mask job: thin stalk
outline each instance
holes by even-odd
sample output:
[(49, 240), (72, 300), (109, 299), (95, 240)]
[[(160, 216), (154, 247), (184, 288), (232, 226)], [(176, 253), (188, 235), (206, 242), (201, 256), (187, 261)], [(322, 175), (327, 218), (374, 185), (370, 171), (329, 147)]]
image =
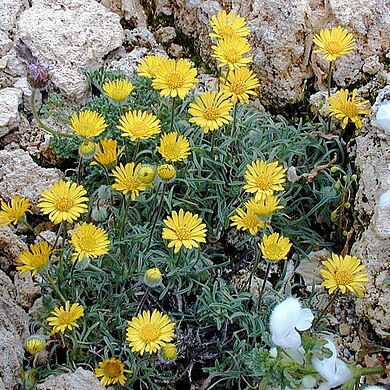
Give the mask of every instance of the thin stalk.
[(321, 312), (317, 318), (314, 322), (313, 324), (313, 328), (317, 325), (326, 313), (331, 305), (335, 302), (336, 299), (339, 295), (339, 290), (336, 290), (336, 291), (325, 307)]
[(140, 312), (142, 309), (151, 290), (150, 286), (149, 288), (148, 286), (147, 288), (144, 295), (141, 300), (136, 312), (135, 316), (137, 316)]
[(172, 131), (173, 127), (174, 120), (174, 116), (176, 103), (176, 99), (174, 96), (172, 99), (172, 107), (171, 118), (170, 127), (170, 131)]
[(233, 117), (232, 134), (231, 134), (234, 138), (235, 131), (236, 133), (236, 126), (237, 110), (237, 105), (238, 107), (237, 103), (235, 103), (233, 113)]
[(258, 266), (258, 265), (260, 258), (260, 251), (256, 244), (256, 240), (254, 238), (254, 262), (248, 279), (248, 283), (247, 287), (249, 292), (250, 292), (253, 276)]
[(151, 228), (147, 245), (146, 250), (149, 249), (153, 235), (154, 230), (161, 213), (163, 202), (165, 194), (166, 187), (166, 183), (163, 183), (161, 196), (157, 210), (157, 213), (154, 220)]
[[(333, 63), (332, 61), (329, 62), (328, 73), (327, 87), (328, 91), (328, 100), (331, 95), (332, 76), (333, 71), (332, 67)], [(328, 124), (327, 122), (328, 128), (328, 132), (330, 132), (331, 128), (331, 116), (328, 116)]]
[(41, 128), (54, 136), (60, 136), (68, 138), (72, 138), (73, 137), (71, 134), (63, 133), (53, 129), (47, 125), (42, 122), (38, 115), (36, 110), (35, 103), (36, 89), (33, 89), (32, 92), (30, 100), (31, 108), (33, 115), (33, 116), (35, 120), (39, 126)]
[(135, 162), (139, 151), (139, 146), (140, 142), (138, 141), (136, 141), (135, 149), (134, 150), (133, 157), (132, 161)]
[(226, 74), (224, 80), (224, 85), (226, 85), (230, 71), (230, 68), (228, 68), (226, 72)]
[(81, 180), (81, 174), (82, 162), (82, 158), (80, 155), (79, 159), (76, 173), (77, 175), (77, 184), (80, 184)]
[(66, 300), (63, 295), (60, 291), (59, 289), (50, 275), (48, 271), (46, 271), (45, 274), (45, 278), (50, 285), (51, 287), (62, 301), (63, 301), (65, 304)]
[(263, 281), (262, 287), (259, 295), (258, 304), (258, 310), (260, 310), (261, 306), (261, 302), (263, 294), (265, 289), (269, 274), (271, 265), (271, 262), (269, 261), (267, 261), (267, 266), (265, 275)]
[(119, 225), (120, 231), (120, 239), (123, 239), (124, 227), (127, 211), (127, 204), (125, 195), (123, 195), (122, 199), (121, 212), (120, 227)]
[(213, 155), (215, 143), (215, 137), (214, 130), (211, 134), (211, 155)]

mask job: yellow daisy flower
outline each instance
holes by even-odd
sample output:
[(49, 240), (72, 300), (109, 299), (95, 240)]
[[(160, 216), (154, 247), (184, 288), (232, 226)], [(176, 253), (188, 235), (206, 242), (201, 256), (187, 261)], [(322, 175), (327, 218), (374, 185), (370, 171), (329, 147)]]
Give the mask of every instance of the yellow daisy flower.
[(259, 229), (265, 227), (265, 223), (258, 218), (253, 212), (249, 211), (245, 211), (238, 207), (236, 210), (237, 215), (230, 217), (230, 220), (233, 222), (229, 225), (232, 227), (236, 227), (239, 230), (244, 230), (244, 231), (248, 230), (250, 234), (254, 236), (258, 233)]
[(166, 161), (171, 162), (182, 161), (190, 155), (190, 145), (188, 140), (185, 136), (180, 135), (176, 132), (171, 132), (165, 134), (161, 136), (160, 141), (160, 145), (156, 149), (162, 156)]
[(347, 255), (343, 257), (332, 253), (332, 257), (322, 262), (325, 267), (326, 268), (320, 271), (325, 280), (321, 285), (329, 290), (329, 294), (332, 294), (338, 288), (344, 295), (348, 290), (357, 293), (359, 297), (363, 297), (366, 289), (364, 284), (370, 282), (367, 277), (368, 273), (364, 270), (365, 266), (360, 259), (354, 256)]
[(76, 322), (78, 319), (84, 316), (84, 307), (77, 303), (73, 303), (72, 306), (69, 301), (66, 301), (64, 306), (59, 307), (55, 307), (51, 314), (52, 316), (47, 318), (48, 325), (53, 327), (52, 334), (59, 332), (64, 332), (67, 330), (71, 330), (80, 326)]
[(102, 115), (95, 111), (90, 110), (86, 110), (81, 112), (73, 114), (70, 119), (71, 123), (70, 127), (75, 133), (81, 137), (86, 138), (90, 138), (95, 137), (101, 134), (105, 130), (108, 125), (106, 124), (105, 119)]
[(108, 254), (110, 241), (109, 242), (108, 235), (103, 228), (96, 227), (93, 223), (84, 223), (77, 225), (74, 231), (70, 231), (71, 238), (70, 243), (74, 246), (75, 252), (73, 259), (75, 261), (81, 261), (85, 258), (96, 258), (107, 253)]
[(211, 47), (215, 52), (211, 55), (219, 61), (219, 67), (228, 66), (230, 70), (241, 67), (245, 67), (248, 63), (252, 61), (253, 57), (244, 57), (251, 49), (249, 42), (245, 38), (229, 37), (218, 41), (219, 42)]
[(208, 131), (213, 131), (215, 130), (232, 120), (233, 118), (230, 114), (233, 105), (228, 95), (220, 92), (204, 92), (195, 98), (195, 103), (190, 103), (188, 111), (192, 117), (189, 120), (190, 123), (194, 123), (201, 127), (207, 135)]
[(17, 262), (19, 264), (16, 268), (23, 275), (30, 271), (33, 276), (47, 266), (53, 248), (45, 241), (38, 242), (40, 243), (30, 245), (30, 249), (22, 251), (19, 255)]
[(160, 66), (162, 64), (167, 61), (168, 58), (160, 55), (148, 55), (142, 60), (138, 66), (137, 71), (138, 76), (143, 76), (152, 79), (156, 77), (156, 73), (157, 73)]
[(27, 338), (25, 345), (25, 349), (31, 354), (34, 355), (39, 353), (44, 349), (45, 345), (45, 341), (43, 337), (38, 335), (33, 335)]
[(238, 101), (243, 104), (249, 102), (249, 95), (257, 96), (256, 90), (260, 85), (259, 81), (257, 77), (254, 72), (247, 68), (240, 68), (234, 69), (227, 74), (227, 72), (224, 72), (220, 79), (221, 87), (221, 91), (230, 96), (232, 101), (234, 104)]
[(110, 169), (116, 165), (117, 160), (123, 151), (125, 146), (118, 148), (117, 141), (113, 139), (102, 139), (97, 146), (97, 151), (94, 157), (94, 161), (91, 162), (90, 165), (98, 165), (98, 164), (102, 165), (108, 169)]
[(354, 50), (355, 46), (355, 40), (352, 34), (342, 27), (338, 26), (331, 29), (322, 29), (319, 33), (314, 36), (313, 40), (315, 44), (320, 48), (313, 51), (316, 53), (324, 53), (324, 58), (328, 61), (334, 61), (343, 54), (347, 54)]
[(340, 89), (342, 90), (336, 92), (333, 96), (329, 97), (329, 105), (327, 108), (330, 116), (335, 116), (337, 119), (342, 121), (342, 128), (345, 128), (349, 121), (353, 122), (358, 129), (362, 127), (361, 115), (365, 115), (369, 113), (370, 109), (363, 108), (369, 104), (369, 101), (356, 98), (357, 94), (357, 89), (354, 89), (350, 98), (349, 95), (349, 91), (345, 89)]
[(151, 314), (149, 310), (141, 313), (128, 322), (128, 326), (126, 334), (126, 339), (129, 343), (132, 352), (139, 352), (142, 356), (145, 352), (150, 353), (155, 353), (168, 342), (172, 341), (174, 332), (174, 324), (167, 315), (155, 310)]
[(132, 111), (128, 112), (120, 117), (119, 122), (121, 124), (116, 127), (122, 131), (122, 136), (126, 137), (130, 137), (131, 141), (142, 140), (151, 138), (155, 135), (161, 132), (161, 124), (159, 119), (154, 115), (147, 112), (138, 110), (139, 111)]
[(271, 233), (273, 234), (263, 236), (261, 244), (258, 244), (261, 250), (263, 257), (268, 260), (277, 261), (287, 259), (288, 252), (290, 251), (292, 245), (290, 242), (289, 238), (279, 235), (279, 233)]
[(44, 214), (48, 214), (50, 219), (54, 224), (58, 224), (63, 221), (67, 221), (71, 223), (78, 219), (80, 215), (88, 211), (87, 203), (89, 198), (85, 196), (87, 193), (83, 186), (76, 183), (60, 180), (52, 185), (41, 194), (38, 206)]
[(211, 18), (210, 24), (212, 28), (213, 32), (209, 34), (211, 38), (212, 37), (219, 39), (230, 37), (245, 37), (250, 34), (250, 29), (247, 27), (245, 18), (239, 16), (232, 11), (228, 13), (224, 10), (215, 15)]
[(172, 343), (168, 343), (161, 347), (160, 354), (161, 359), (165, 362), (171, 362), (176, 359), (178, 353), (176, 345)]
[(101, 378), (100, 381), (101, 385), (105, 387), (118, 383), (123, 386), (124, 386), (127, 380), (125, 374), (132, 374), (133, 371), (126, 369), (124, 364), (118, 359), (111, 357), (110, 359), (106, 359), (98, 363), (98, 367), (95, 370), (95, 375), (97, 378)]
[(164, 180), (162, 181), (167, 181), (171, 180), (175, 177), (176, 173), (176, 170), (174, 166), (170, 164), (162, 164), (157, 167), (157, 173), (160, 179)]
[(136, 175), (140, 181), (144, 184), (149, 185), (154, 181), (156, 173), (156, 171), (153, 167), (153, 166), (146, 164), (140, 164), (137, 169), (136, 171)]
[(24, 217), (27, 212), (31, 212), (29, 209), (31, 205), (30, 200), (19, 196), (20, 195), (15, 195), (11, 200), (9, 204), (3, 201), (1, 202), (0, 219), (0, 226), (5, 226), (11, 223), (17, 224), (20, 219)]
[(261, 160), (257, 160), (247, 165), (247, 169), (244, 176), (246, 183), (244, 186), (245, 191), (251, 193), (255, 193), (255, 197), (258, 201), (268, 195), (272, 195), (276, 191), (284, 190), (282, 185), (286, 180), (284, 167), (279, 166), (277, 161), (271, 163)]
[(102, 88), (106, 96), (115, 101), (119, 103), (123, 102), (125, 100), (129, 97), (131, 93), (134, 89), (134, 85), (128, 80), (123, 79), (119, 80), (108, 81), (103, 84)]
[(124, 167), (122, 163), (112, 171), (115, 178), (115, 183), (111, 186), (115, 189), (125, 194), (130, 193), (131, 199), (134, 200), (139, 196), (139, 192), (144, 190), (148, 188), (148, 186), (140, 181), (136, 174), (137, 167), (135, 163), (131, 162), (132, 163), (127, 163)]
[(160, 91), (161, 96), (170, 96), (174, 98), (177, 96), (182, 99), (186, 97), (191, 89), (195, 87), (195, 85), (198, 81), (197, 77), (197, 70), (193, 68), (188, 60), (184, 59), (180, 59), (176, 60), (172, 59), (168, 59), (160, 65), (153, 80), (153, 87)]
[(169, 216), (163, 221), (166, 227), (163, 228), (162, 234), (162, 238), (169, 240), (168, 248), (174, 247), (174, 253), (178, 253), (182, 246), (189, 249), (194, 248), (192, 247), (198, 248), (200, 243), (205, 243), (207, 230), (205, 225), (197, 214), (193, 214), (190, 212), (185, 212), (181, 208), (178, 213), (176, 211), (172, 211), (171, 216)]
[(276, 196), (272, 195), (267, 195), (260, 199), (256, 200), (256, 198), (251, 199), (245, 203), (247, 210), (253, 213), (262, 219), (267, 219), (277, 210), (285, 207), (279, 204), (280, 200)]

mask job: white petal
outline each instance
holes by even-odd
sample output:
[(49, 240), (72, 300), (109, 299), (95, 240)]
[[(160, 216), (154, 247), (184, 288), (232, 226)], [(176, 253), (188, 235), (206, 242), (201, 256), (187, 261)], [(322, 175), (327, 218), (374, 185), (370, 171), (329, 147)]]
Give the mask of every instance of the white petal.
[(270, 330), (273, 335), (277, 338), (281, 338), (285, 336), (295, 329), (295, 326), (300, 316), (301, 308), (299, 301), (293, 297), (289, 297), (277, 305), (274, 309), (271, 315), (270, 320)]
[(300, 314), (298, 321), (295, 326), (297, 330), (303, 331), (309, 329), (312, 325), (312, 321), (313, 323), (314, 316), (311, 310), (307, 308), (305, 309), (301, 309)]
[(276, 345), (283, 348), (298, 349), (301, 345), (301, 339), (300, 335), (296, 330), (292, 330), (289, 334), (285, 335), (281, 335), (277, 334), (276, 333), (272, 334), (272, 340), (275, 344)]
[(295, 349), (288, 348), (284, 348), (285, 353), (293, 360), (298, 364), (301, 365), (305, 364), (304, 363), (304, 349), (302, 353), (302, 351), (301, 348)]
[(388, 190), (380, 196), (379, 201), (379, 208), (383, 210), (387, 210), (390, 209), (390, 190)]

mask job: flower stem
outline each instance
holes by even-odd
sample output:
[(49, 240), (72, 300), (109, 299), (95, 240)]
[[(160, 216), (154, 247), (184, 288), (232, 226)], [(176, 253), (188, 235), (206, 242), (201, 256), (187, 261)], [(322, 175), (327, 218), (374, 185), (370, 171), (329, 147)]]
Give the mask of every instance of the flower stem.
[(77, 173), (76, 171), (77, 177), (77, 184), (80, 184), (81, 180), (81, 174), (82, 162), (82, 158), (80, 155), (77, 168)]
[(335, 302), (336, 299), (339, 295), (339, 290), (336, 290), (336, 291), (325, 307), (321, 312), (313, 324), (313, 328), (317, 325), (318, 325), (320, 321), (326, 313), (331, 305)]
[(136, 141), (136, 144), (134, 150), (133, 157), (132, 161), (135, 162), (139, 151), (139, 146), (140, 142), (138, 141)]
[(235, 103), (233, 113), (233, 119), (232, 130), (232, 134), (231, 134), (234, 138), (234, 135), (236, 131), (236, 126), (237, 110), (237, 103)]
[(151, 228), (147, 245), (146, 250), (148, 250), (150, 246), (153, 235), (154, 230), (161, 213), (163, 202), (165, 194), (166, 187), (166, 183), (163, 183), (161, 196), (157, 210), (157, 214), (156, 215)]
[(271, 265), (271, 262), (269, 261), (267, 261), (267, 266), (265, 275), (263, 281), (262, 287), (259, 295), (258, 302), (258, 310), (260, 310), (261, 306), (261, 302), (263, 294), (265, 289), (269, 274)]
[[(332, 61), (329, 62), (328, 73), (327, 87), (328, 91), (328, 100), (331, 95), (332, 76), (333, 71), (332, 67), (333, 63)], [(328, 116), (328, 122), (327, 124), (328, 130), (329, 133), (331, 129), (331, 116)]]
[(213, 155), (215, 143), (215, 137), (214, 130), (211, 134), (211, 155)]
[(42, 122), (38, 115), (36, 110), (35, 103), (36, 89), (33, 89), (32, 92), (30, 100), (32, 113), (35, 120), (39, 126), (41, 128), (54, 136), (60, 136), (68, 138), (73, 138), (72, 134), (63, 133), (53, 129), (47, 125)]
[(259, 261), (260, 257), (260, 251), (256, 246), (256, 239), (254, 239), (254, 261), (253, 266), (249, 275), (247, 287), (249, 292), (250, 292), (252, 283), (253, 276), (258, 266)]
[(176, 99), (174, 96), (172, 99), (172, 108), (171, 117), (170, 126), (170, 130), (171, 132), (173, 128), (174, 116), (176, 103)]
[(141, 300), (136, 312), (135, 316), (137, 316), (140, 312), (142, 309), (151, 290), (150, 286), (149, 288), (148, 286)]
[(50, 275), (48, 271), (45, 272), (45, 277), (47, 281), (58, 296), (65, 304), (66, 300), (63, 295), (60, 291), (53, 279)]

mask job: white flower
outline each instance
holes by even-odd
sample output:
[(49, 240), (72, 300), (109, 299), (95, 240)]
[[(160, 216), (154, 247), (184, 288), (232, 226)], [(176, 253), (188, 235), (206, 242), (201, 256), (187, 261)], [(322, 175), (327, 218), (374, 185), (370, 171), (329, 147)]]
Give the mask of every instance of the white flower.
[(310, 309), (302, 309), (299, 300), (293, 297), (289, 297), (275, 307), (270, 318), (270, 328), (272, 339), (275, 345), (283, 348), (297, 350), (301, 345), (301, 337), (297, 330), (301, 331), (309, 329), (311, 327), (314, 316)]
[(384, 104), (379, 107), (376, 116), (376, 121), (379, 126), (386, 132), (390, 132), (390, 103), (386, 103), (388, 104)]
[(322, 384), (322, 388), (333, 388), (341, 385), (349, 381), (353, 375), (352, 371), (348, 367), (342, 360), (337, 358), (337, 350), (335, 345), (330, 339), (326, 338), (327, 342), (325, 345), (325, 347), (330, 349), (333, 355), (329, 358), (320, 359), (315, 356), (312, 359), (312, 364), (315, 369), (326, 381), (326, 383)]

